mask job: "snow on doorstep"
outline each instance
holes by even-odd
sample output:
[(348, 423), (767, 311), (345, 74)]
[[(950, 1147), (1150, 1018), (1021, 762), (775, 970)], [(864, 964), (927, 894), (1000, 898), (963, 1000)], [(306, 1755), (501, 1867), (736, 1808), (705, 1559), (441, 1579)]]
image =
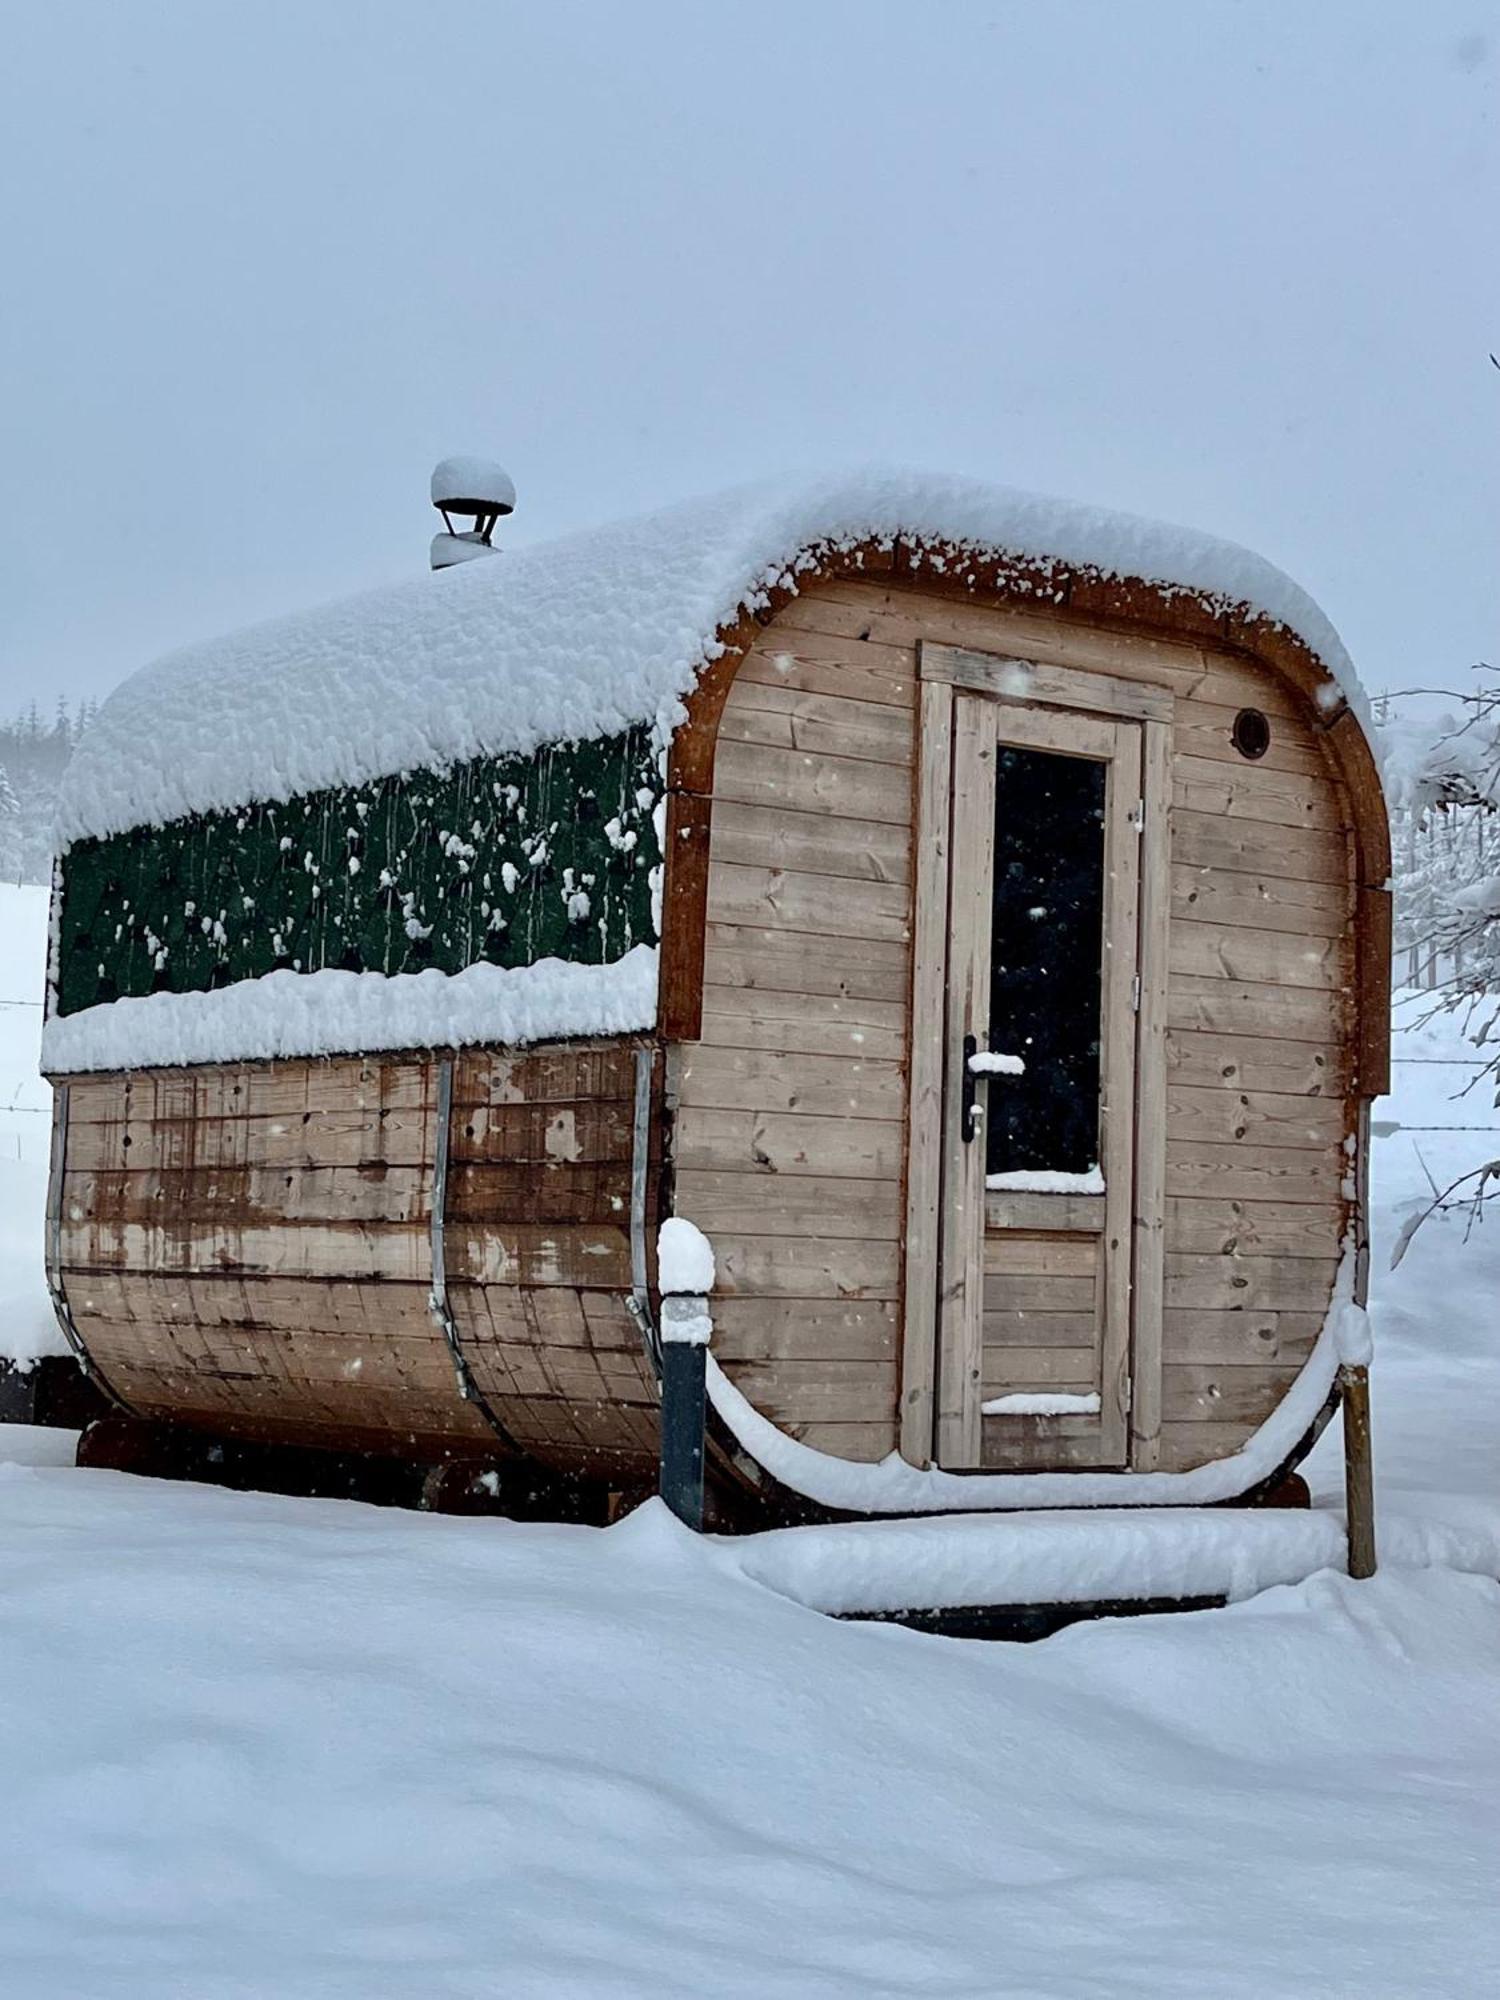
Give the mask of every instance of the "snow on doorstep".
[(989, 1052), (977, 1052), (968, 1058), (968, 1068), (970, 1073), (977, 1076), (989, 1075), (1018, 1076), (1024, 1075), (1026, 1067), (1024, 1060), (1019, 1056)]
[(1222, 612), (1243, 607), (1297, 633), (1333, 675), (1332, 702), (1346, 697), (1363, 720), (1368, 710), (1337, 633), (1303, 591), (1267, 562), (1229, 543), (1188, 530), (981, 482), (901, 470), (874, 470), (747, 486), (644, 517), (428, 574), (179, 652), (134, 675), (111, 697), (72, 758), (58, 817), (59, 843), (208, 810), (274, 800), (477, 756), (612, 733), (644, 720), (670, 730), (700, 667), (720, 651), (719, 630), (810, 565), (809, 550), (903, 539), (916, 551), (935, 543), (1162, 584)]
[(1236, 1602), (1271, 1586), (1300, 1582), (1320, 1569), (1345, 1566), (1344, 1525), (1334, 1512), (1301, 1510), (1097, 1509), (1080, 1512), (1033, 1511), (996, 1517), (979, 1514), (772, 1530), (743, 1539), (736, 1551), (745, 1574), (812, 1609), (846, 1615), (899, 1609), (1219, 1596)]
[(641, 944), (608, 965), (584, 965), (549, 959), (511, 970), (481, 962), (452, 975), (434, 969), (390, 976), (329, 969), (303, 974), (282, 970), (206, 993), (170, 994), (121, 999), (47, 1022), (42, 1038), (42, 1067), (51, 1074), (324, 1054), (495, 1043), (516, 1046), (561, 1036), (629, 1033), (651, 1028), (656, 1014), (657, 952)]
[(711, 1243), (705, 1234), (685, 1216), (673, 1216), (662, 1223), (658, 1232), (658, 1285), (663, 1294), (706, 1295), (712, 1291), (715, 1280), (715, 1259)]
[(1039, 1416), (1098, 1415), (1101, 1409), (1101, 1398), (1098, 1392), (1077, 1393), (1059, 1392), (1013, 1392), (983, 1401), (980, 1413), (985, 1416)]
[(1101, 1167), (1096, 1165), (1083, 1172), (1069, 1172), (1058, 1170), (1018, 1170), (987, 1175), (985, 1185), (988, 1190), (1018, 1192), (1102, 1195), (1107, 1191)]

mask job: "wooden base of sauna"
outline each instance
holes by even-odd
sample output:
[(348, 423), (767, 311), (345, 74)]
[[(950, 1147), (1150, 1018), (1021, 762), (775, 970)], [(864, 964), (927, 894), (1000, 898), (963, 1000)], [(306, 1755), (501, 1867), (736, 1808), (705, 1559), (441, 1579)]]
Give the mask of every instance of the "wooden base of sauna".
[[(115, 1412), (89, 1420), (80, 1435), (75, 1462), (81, 1467), (304, 1498), (333, 1498), (447, 1514), (594, 1526), (607, 1526), (656, 1492), (654, 1479), (614, 1480), (558, 1472), (534, 1460), (472, 1453), (459, 1446), (426, 1458), (388, 1450), (333, 1449), (227, 1435), (187, 1424), (132, 1417)], [(764, 1478), (758, 1488), (733, 1469), (720, 1441), (710, 1438), (703, 1528), (713, 1533), (747, 1533), (791, 1526), (845, 1524), (866, 1518), (835, 1512)], [(997, 1607), (982, 1607), (940, 1614), (915, 1609), (880, 1615), (924, 1630), (949, 1631), (948, 1625), (921, 1622), (938, 1617), (955, 1621), (950, 1636), (1042, 1637), (1047, 1631), (1024, 1629), (1044, 1610), (1060, 1614), (1051, 1631), (1076, 1617), (1124, 1615), (1118, 1608), (1004, 1607), (1018, 1629), (967, 1633), (959, 1629), (964, 1619), (1005, 1622)], [(1291, 1467), (1302, 1460), (1322, 1429), (1327, 1413), (1287, 1465), (1246, 1495), (1217, 1506), (1306, 1510), (1312, 1502), (1306, 1480)], [(1179, 1606), (1154, 1601), (1132, 1609), (1197, 1608), (1197, 1601)]]
[(626, 1494), (604, 1482), (556, 1474), (533, 1461), (468, 1455), (460, 1452), (430, 1460), (370, 1451), (340, 1450), (259, 1442), (211, 1433), (190, 1426), (115, 1415), (92, 1422), (80, 1435), (76, 1462), (82, 1467), (308, 1498), (334, 1498), (448, 1514), (492, 1515), (513, 1520), (605, 1525), (646, 1493), (643, 1487)]
[(79, 1430), (112, 1412), (112, 1405), (70, 1355), (47, 1355), (26, 1368), (0, 1357), (0, 1423)]

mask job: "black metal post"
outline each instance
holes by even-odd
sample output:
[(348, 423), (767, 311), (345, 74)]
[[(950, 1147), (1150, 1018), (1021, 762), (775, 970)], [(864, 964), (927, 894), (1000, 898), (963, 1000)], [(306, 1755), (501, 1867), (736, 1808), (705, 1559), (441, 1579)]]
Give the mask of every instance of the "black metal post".
[(704, 1482), (707, 1345), (700, 1340), (671, 1339), (670, 1322), (663, 1328), (659, 1484), (660, 1495), (676, 1516), (691, 1528), (702, 1529), (704, 1518)]

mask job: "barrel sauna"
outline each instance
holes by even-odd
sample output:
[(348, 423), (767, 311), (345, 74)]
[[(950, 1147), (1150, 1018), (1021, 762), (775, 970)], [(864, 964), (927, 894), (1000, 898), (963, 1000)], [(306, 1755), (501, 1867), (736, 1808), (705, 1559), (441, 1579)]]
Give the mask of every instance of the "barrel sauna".
[(1388, 832), (1357, 686), (1333, 630), (1299, 590), (1258, 559), (1207, 538), (966, 482), (895, 475), (734, 494), (413, 581), (181, 655), (123, 684), (76, 757), (64, 806), (44, 1063), (57, 1087), (48, 1266), (64, 1330), (122, 1412), (217, 1435), (444, 1459), (521, 1458), (632, 1490), (655, 1476), (659, 1368), (656, 1230), (686, 1216), (713, 1245), (711, 1377), (715, 1474), (775, 1502), (798, 1490), (847, 1511), (1235, 1496), (1297, 1461), (1335, 1396), (1339, 1315), (1362, 1298), (1366, 1105), (1388, 1082)]

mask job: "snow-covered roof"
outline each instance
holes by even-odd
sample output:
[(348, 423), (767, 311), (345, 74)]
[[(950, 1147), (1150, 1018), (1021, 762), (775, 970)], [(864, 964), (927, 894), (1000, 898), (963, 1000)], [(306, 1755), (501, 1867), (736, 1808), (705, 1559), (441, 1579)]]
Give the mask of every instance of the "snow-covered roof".
[(58, 842), (384, 776), (400, 771), (615, 732), (646, 719), (673, 728), (699, 668), (720, 651), (719, 631), (814, 561), (810, 552), (892, 540), (949, 545), (1169, 586), (1220, 611), (1248, 610), (1286, 626), (1314, 651), (1362, 719), (1367, 709), (1339, 637), (1311, 599), (1274, 566), (1235, 545), (1189, 530), (967, 479), (875, 469), (750, 486), (386, 587), (176, 653), (130, 677), (108, 701), (72, 760), (59, 813)]

